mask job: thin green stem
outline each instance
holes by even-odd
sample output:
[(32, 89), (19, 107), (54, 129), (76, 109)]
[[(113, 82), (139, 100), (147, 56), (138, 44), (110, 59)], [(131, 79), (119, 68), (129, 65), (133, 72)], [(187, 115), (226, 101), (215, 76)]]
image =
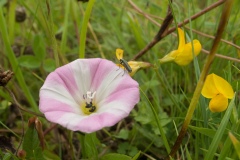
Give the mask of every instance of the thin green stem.
[(72, 159), (76, 159), (74, 152), (73, 138), (73, 131), (70, 131), (69, 134), (69, 142), (70, 150), (72, 158)]
[(175, 30), (177, 31), (178, 38), (179, 40), (179, 34), (177, 28), (178, 30), (178, 22), (177, 22), (175, 13), (173, 9), (172, 0), (168, 0), (169, 2), (169, 6), (172, 12), (174, 22), (175, 26)]
[(88, 23), (90, 18), (91, 12), (95, 2), (95, 0), (89, 0), (86, 10), (82, 25), (81, 31), (80, 32), (80, 36), (79, 51), (79, 58), (84, 58), (85, 56), (86, 39), (87, 31)]
[(160, 82), (162, 86), (166, 92), (168, 96), (171, 100), (178, 110), (180, 112), (182, 112), (180, 107), (179, 107), (178, 103), (175, 99), (170, 91), (168, 83), (167, 86), (163, 79), (161, 75), (160, 74), (156, 68), (155, 70), (156, 74), (158, 78), (158, 79)]
[[(43, 17), (45, 18), (45, 22), (48, 30), (48, 32), (47, 32), (51, 41), (49, 41), (53, 44), (51, 44), (53, 49), (54, 57), (56, 65), (56, 67), (59, 67), (60, 66), (59, 57), (59, 50), (55, 36), (54, 29), (54, 24), (52, 16), (51, 6), (51, 2), (50, 0), (46, 0), (46, 3), (48, 11), (47, 16)], [(43, 15), (44, 15), (43, 7), (41, 7)]]
[(207, 75), (211, 65), (214, 59), (215, 54), (218, 46), (220, 42), (223, 32), (227, 24), (228, 19), (230, 15), (231, 7), (232, 9), (233, 0), (227, 0), (225, 3), (222, 14), (221, 19), (219, 24), (217, 33), (215, 38), (209, 55), (202, 71), (196, 88), (194, 92), (194, 94), (189, 106), (187, 113), (180, 132), (170, 153), (168, 158), (167, 156), (167, 160), (168, 159), (171, 157), (173, 157), (178, 150), (185, 135), (187, 130), (188, 126), (189, 125), (198, 102), (205, 79)]
[(20, 139), (20, 138), (22, 138), (11, 129), (7, 127), (9, 126), (7, 126), (1, 121), (0, 120), (0, 124), (5, 128), (11, 133), (15, 136)]
[(62, 52), (60, 53), (65, 54), (66, 44), (67, 40), (68, 26), (68, 21), (69, 17), (70, 9), (71, 0), (67, 0), (69, 1), (65, 1), (65, 8), (64, 23), (62, 36), (61, 47), (60, 45), (61, 51)]

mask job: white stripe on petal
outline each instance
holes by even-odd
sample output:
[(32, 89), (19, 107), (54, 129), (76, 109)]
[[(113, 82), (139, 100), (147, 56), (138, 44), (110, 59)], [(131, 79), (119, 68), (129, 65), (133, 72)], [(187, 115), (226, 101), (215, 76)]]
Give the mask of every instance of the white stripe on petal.
[[(40, 93), (40, 103), (46, 99), (46, 98), (55, 100), (66, 104), (70, 107), (77, 112), (80, 112), (80, 108), (79, 106), (80, 104), (74, 100), (73, 96), (67, 91), (65, 87), (58, 84), (55, 84), (45, 83), (43, 87), (41, 88)], [(42, 109), (42, 107), (50, 107), (49, 104), (44, 104), (44, 106), (41, 105), (40, 108), (41, 111)], [(55, 106), (57, 111), (58, 108), (57, 107), (59, 106)]]
[(57, 123), (61, 125), (62, 125), (62, 126), (74, 131), (78, 130), (78, 128), (76, 128), (77, 124), (83, 119), (87, 117), (83, 115), (79, 115), (75, 113), (67, 112), (58, 111), (54, 111), (52, 112), (47, 112), (45, 115), (48, 120), (52, 122)]
[(74, 76), (74, 78), (76, 82), (78, 89), (78, 94), (73, 97), (77, 100), (83, 100), (83, 95), (86, 94), (87, 90), (88, 92), (90, 87), (91, 82), (90, 67), (90, 60), (80, 59), (76, 60), (71, 63), (71, 68), (73, 72)]

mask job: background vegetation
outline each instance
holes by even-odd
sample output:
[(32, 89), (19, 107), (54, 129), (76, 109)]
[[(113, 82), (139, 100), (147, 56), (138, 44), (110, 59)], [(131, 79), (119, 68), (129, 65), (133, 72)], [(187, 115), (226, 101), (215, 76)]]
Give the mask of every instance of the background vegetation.
[[(185, 117), (190, 102), (197, 83), (200, 72), (203, 67), (207, 54), (212, 47), (213, 39), (216, 34), (222, 11), (222, 5), (218, 5), (182, 27), (188, 35), (187, 40), (197, 39), (201, 42), (203, 49), (195, 62), (183, 67), (173, 63), (159, 64), (158, 60), (171, 51), (177, 49), (178, 41), (175, 31), (161, 40), (138, 59), (155, 65), (155, 67), (141, 70), (132, 77), (139, 83), (141, 90), (141, 100), (128, 117), (113, 127), (104, 129), (89, 137), (77, 132), (74, 133), (60, 126), (54, 126), (44, 118), (38, 115), (44, 134), (45, 151), (39, 150), (41, 142), (34, 128), (28, 127), (28, 120), (35, 115), (27, 111), (18, 111), (16, 103), (12, 103), (12, 97), (3, 86), (0, 90), (0, 159), (7, 159), (11, 157), (18, 159), (14, 154), (22, 140), (22, 128), (25, 127), (25, 139), (22, 147), (34, 150), (41, 155), (32, 155), (33, 159), (93, 159), (97, 157), (104, 159), (116, 159), (122, 156), (126, 159), (133, 157), (140, 159), (161, 159), (168, 155), (163, 139), (160, 133), (157, 118), (159, 121), (170, 147), (174, 144)], [(96, 0), (91, 13), (87, 8), (88, 2), (82, 2), (74, 0), (51, 1), (34, 0), (0, 0), (1, 9), (0, 26), (1, 30), (0, 39), (0, 63), (3, 70), (12, 70), (15, 74), (7, 86), (15, 96), (20, 106), (40, 115), (38, 108), (39, 90), (48, 74), (56, 68), (74, 60), (78, 58), (92, 58), (101, 57), (118, 63), (115, 54), (116, 47), (124, 49), (124, 59), (130, 60), (149, 43), (153, 40), (158, 31), (163, 20), (167, 13), (169, 1), (147, 0), (143, 1), (131, 0), (113, 1), (105, 0)], [(222, 40), (218, 48), (216, 57), (209, 72), (219, 75), (228, 81), (236, 92), (236, 98), (232, 105), (232, 110), (227, 117), (225, 113), (211, 113), (208, 108), (209, 100), (201, 97), (181, 147), (175, 158), (180, 159), (203, 159), (206, 154), (212, 154), (217, 159), (238, 159), (240, 154), (239, 143), (240, 138), (239, 129), (240, 106), (239, 102), (240, 56), (240, 1), (235, 0), (228, 24), (223, 35)], [(213, 4), (213, 0), (177, 0), (172, 3), (173, 10), (177, 23), (180, 23)], [(212, 153), (207, 153), (214, 138), (219, 140), (214, 144), (218, 149)], [(234, 146), (227, 133), (231, 132), (237, 145)], [(84, 28), (87, 24), (86, 46), (84, 46)], [(90, 18), (88, 23), (84, 23), (84, 16), (89, 14)], [(217, 137), (217, 129), (221, 129), (223, 136)], [(155, 116), (151, 107), (151, 105), (156, 112)], [(222, 123), (226, 123), (224, 127), (220, 128)], [(173, 22), (170, 28), (176, 26)], [(26, 137), (31, 138), (28, 142)]]

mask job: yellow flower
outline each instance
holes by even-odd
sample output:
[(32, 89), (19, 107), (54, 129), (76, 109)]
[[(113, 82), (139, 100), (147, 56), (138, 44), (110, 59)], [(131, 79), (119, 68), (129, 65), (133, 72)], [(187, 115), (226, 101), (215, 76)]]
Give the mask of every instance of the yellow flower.
[(209, 105), (209, 109), (213, 112), (221, 112), (225, 110), (228, 106), (228, 99), (232, 99), (234, 95), (234, 92), (231, 86), (227, 81), (220, 77), (214, 74), (211, 74), (206, 77), (206, 80), (203, 87), (202, 92), (201, 92), (203, 96), (207, 98), (211, 98)]
[(179, 41), (178, 49), (171, 52), (165, 56), (161, 59), (159, 60), (161, 64), (162, 63), (173, 61), (179, 65), (182, 66), (187, 65), (193, 60), (192, 47), (192, 43), (194, 47), (194, 55), (197, 56), (200, 52), (202, 47), (201, 46), (200, 42), (197, 40), (196, 39), (191, 42), (190, 42), (186, 44), (184, 35), (184, 31), (179, 28), (178, 27)]
[(138, 61), (130, 61), (128, 62), (123, 59), (123, 50), (121, 49), (116, 49), (116, 56), (117, 58), (120, 62), (121, 63), (116, 65), (124, 69), (125, 71), (125, 68), (128, 72), (130, 76), (132, 76), (141, 68), (148, 68), (152, 66), (150, 63)]

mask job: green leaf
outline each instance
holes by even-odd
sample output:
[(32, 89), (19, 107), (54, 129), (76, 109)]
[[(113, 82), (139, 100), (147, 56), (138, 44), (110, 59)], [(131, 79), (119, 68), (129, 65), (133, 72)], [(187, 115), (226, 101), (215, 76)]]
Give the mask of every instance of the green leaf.
[(127, 154), (128, 149), (130, 148), (130, 144), (128, 142), (125, 142), (118, 144), (118, 147), (117, 152), (121, 154)]
[(46, 54), (46, 49), (45, 42), (42, 37), (43, 36), (37, 35), (34, 37), (33, 45), (33, 49), (34, 53), (36, 56), (37, 57), (41, 60), (43, 60), (45, 58)]
[(152, 133), (153, 132), (150, 132), (148, 127), (144, 127), (137, 124), (133, 125), (136, 127), (137, 132), (139, 132), (139, 134), (143, 136), (150, 141), (153, 141), (154, 145), (158, 147), (161, 147), (162, 145), (162, 141), (159, 135), (158, 137), (157, 135)]
[(26, 159), (43, 160), (44, 160), (43, 153), (42, 154), (42, 149), (40, 147), (40, 142), (38, 138), (38, 134), (35, 128), (33, 127), (28, 127), (28, 128), (24, 137), (23, 146), (23, 150), (25, 150), (27, 154), (26, 155)]
[(10, 153), (6, 153), (3, 158), (3, 160), (10, 160), (12, 157)]
[(49, 59), (44, 60), (43, 65), (44, 70), (48, 72), (51, 72), (55, 70), (56, 69), (56, 65), (55, 60), (49, 58)]
[(20, 56), (18, 59), (19, 64), (24, 67), (31, 69), (39, 68), (41, 64), (41, 62), (37, 57), (30, 55), (22, 55), (24, 56)]
[(97, 146), (99, 143), (99, 141), (96, 136), (96, 133), (89, 133), (91, 134), (86, 134), (84, 137), (84, 143), (83, 148), (84, 146), (83, 150), (84, 158), (90, 158), (88, 159), (94, 158), (92, 159), (97, 159), (98, 155)]
[(139, 152), (138, 148), (134, 146), (130, 146), (129, 150), (128, 155), (133, 156), (134, 156)]
[(19, 160), (19, 158), (14, 155), (14, 154), (9, 151), (9, 152), (3, 154), (3, 153), (0, 148), (0, 158), (3, 158), (0, 160)]
[(123, 129), (121, 129), (119, 133), (117, 133), (119, 134), (114, 137), (119, 138), (126, 140), (127, 139), (128, 139), (129, 134), (129, 130)]
[(213, 138), (216, 132), (215, 130), (207, 128), (198, 127), (192, 126), (190, 126), (188, 127), (200, 133), (209, 137)]
[(131, 160), (133, 159), (129, 156), (124, 155), (124, 154), (110, 153), (108, 154), (107, 154), (101, 157), (100, 160)]

